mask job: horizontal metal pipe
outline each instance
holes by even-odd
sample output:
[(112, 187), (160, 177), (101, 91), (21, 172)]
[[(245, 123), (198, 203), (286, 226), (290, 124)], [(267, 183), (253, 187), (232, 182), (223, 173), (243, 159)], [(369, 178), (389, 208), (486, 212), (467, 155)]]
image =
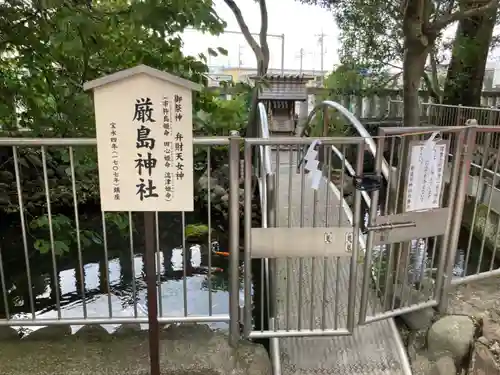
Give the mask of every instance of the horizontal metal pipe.
[[(32, 326), (65, 325), (113, 324), (148, 324), (148, 317), (116, 317), (108, 318), (89, 318), (85, 319), (81, 318), (57, 319), (20, 319), (0, 320), (0, 326)], [(203, 316), (162, 317), (158, 317), (158, 322), (166, 324), (169, 323), (200, 323), (223, 322), (229, 322), (229, 314), (219, 314), (221, 315)]]
[(451, 283), (451, 285), (460, 285), (472, 282), (479, 281), (489, 278), (493, 277), (500, 276), (500, 269), (484, 272), (477, 274), (469, 275), (464, 277), (452, 278)]
[(404, 135), (410, 133), (416, 133), (421, 134), (427, 132), (438, 132), (446, 134), (453, 133), (458, 133), (465, 129), (470, 128), (470, 126), (458, 126), (448, 127), (444, 128), (439, 126), (416, 126), (412, 127), (380, 127), (381, 136), (389, 136)]
[(318, 329), (311, 330), (303, 329), (300, 330), (276, 331), (254, 331), (250, 332), (249, 338), (257, 339), (258, 338), (270, 338), (301, 337), (308, 337), (331, 336), (349, 336), (353, 334), (346, 329), (326, 329), (324, 330)]
[(413, 312), (423, 310), (421, 309), (433, 307), (438, 305), (438, 302), (435, 300), (431, 300), (426, 302), (417, 304), (413, 306), (395, 309), (390, 311), (373, 316), (367, 316), (365, 320), (365, 324), (367, 324), (387, 319)]
[[(0, 138), (0, 146), (77, 146), (95, 146), (97, 142), (96, 138)], [(213, 145), (229, 145), (229, 137), (197, 137), (193, 139), (193, 145), (204, 145), (208, 146)]]
[(295, 145), (309, 145), (314, 140), (320, 141), (324, 145), (332, 145), (336, 144), (349, 145), (347, 144), (353, 145), (364, 144), (364, 139), (360, 137), (319, 137), (315, 138), (301, 137), (273, 137), (271, 138), (251, 138), (245, 139), (245, 142), (252, 145), (278, 145), (282, 146)]

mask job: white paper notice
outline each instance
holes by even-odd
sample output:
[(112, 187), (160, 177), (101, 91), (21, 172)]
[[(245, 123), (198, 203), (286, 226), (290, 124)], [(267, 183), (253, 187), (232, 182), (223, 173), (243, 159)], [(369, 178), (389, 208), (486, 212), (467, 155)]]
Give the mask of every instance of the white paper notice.
[(443, 141), (435, 141), (436, 132), (429, 140), (411, 146), (410, 151), (410, 159), (406, 190), (406, 194), (405, 211), (423, 211), (438, 208), (440, 205), (446, 161), (447, 149), (447, 143)]

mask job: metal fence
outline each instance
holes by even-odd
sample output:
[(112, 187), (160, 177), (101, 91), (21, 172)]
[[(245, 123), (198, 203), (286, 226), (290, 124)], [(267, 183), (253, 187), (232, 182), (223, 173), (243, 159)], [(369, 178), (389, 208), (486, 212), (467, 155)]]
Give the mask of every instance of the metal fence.
[[(456, 105), (451, 105), (428, 102), (420, 102), (420, 119), (422, 123), (426, 125), (443, 126), (457, 126), (464, 125), (468, 119), (475, 119), (481, 125), (500, 125), (500, 109), (496, 106), (487, 106), (479, 107)], [(389, 100), (387, 117), (392, 118), (403, 118), (403, 100)]]
[[(197, 204), (206, 206), (206, 289), (196, 296), (196, 310), (191, 308), (189, 278), (195, 271), (190, 261), (191, 247), (186, 238), (187, 214), (178, 212), (180, 268), (168, 275), (166, 263), (171, 262), (163, 248), (161, 213), (155, 213), (152, 225), (147, 225), (137, 213), (100, 214), (99, 228), (90, 228), (82, 221), (97, 190), (95, 139), (0, 139), (3, 166), (1, 202), (12, 223), (11, 233), (18, 235), (0, 248), (0, 278), (5, 316), (0, 319), (0, 325), (23, 326), (151, 323), (146, 302), (153, 294), (158, 301), (156, 323), (201, 322), (229, 322), (231, 343), (239, 340), (240, 245), (241, 202), (244, 207), (244, 232), (243, 287), (244, 291), (243, 334), (245, 338), (272, 338), (273, 357), (279, 357), (278, 338), (312, 336), (342, 336), (351, 334), (357, 325), (371, 323), (432, 306), (444, 306), (449, 286), (500, 274), (496, 260), (500, 229), (500, 193), (497, 187), (499, 159), (498, 135), (500, 128), (493, 126), (433, 126), (413, 128), (381, 128), (379, 137), (318, 137), (320, 159), (317, 166), (328, 183), (313, 188), (315, 171), (297, 151), (311, 144), (311, 139), (300, 137), (271, 138), (264, 130), (260, 138), (243, 140), (238, 137), (195, 138), (195, 171), (200, 175), (198, 191), (206, 193), (206, 200)], [(411, 142), (424, 139), (437, 132), (450, 148), (446, 158), (444, 197), (439, 209), (411, 219), (426, 227), (428, 235), (416, 234), (410, 239), (386, 242), (380, 234), (384, 222), (401, 213), (404, 178), (400, 173), (408, 163), (404, 150)], [(216, 252), (229, 254), (227, 292), (223, 297), (223, 312), (215, 308), (213, 286)], [(112, 264), (115, 253), (132, 275), (126, 300), (130, 313), (126, 316), (114, 310), (115, 303), (121, 302)], [(76, 257), (74, 299), (81, 307), (78, 313), (65, 314), (72, 305), (62, 291), (61, 273), (70, 269), (64, 260), (72, 254)], [(143, 241), (139, 235), (147, 230), (155, 239), (154, 274), (147, 272), (145, 281), (139, 270)], [(216, 212), (225, 204), (228, 239), (226, 251), (212, 251)], [(176, 305), (162, 303), (168, 278), (178, 279), (180, 302)], [(461, 253), (459, 244), (460, 226), (465, 223), (470, 229), (461, 272), (456, 273), (456, 259)], [(262, 228), (255, 228), (252, 222), (255, 187), (261, 191)], [(86, 266), (90, 263), (100, 264), (100, 286), (89, 289)], [(365, 150), (377, 156), (375, 172), (372, 176), (363, 175)], [(260, 261), (260, 290), (253, 289), (255, 259)], [(228, 171), (225, 187), (214, 177), (221, 165)], [(105, 313), (93, 314), (90, 308), (97, 298), (102, 300)], [(116, 246), (110, 242), (109, 233), (114, 230), (121, 233), (121, 242)], [(252, 309), (255, 303), (260, 304), (260, 324), (256, 324)], [(23, 259), (12, 260), (12, 250), (20, 246)], [(345, 156), (348, 148), (354, 149), (354, 167)], [(394, 228), (394, 233), (413, 230), (406, 224)], [(240, 171), (240, 150), (243, 145), (244, 172)], [(43, 294), (50, 294), (51, 305), (43, 305)], [(480, 237), (479, 249), (474, 248), (473, 236)], [(55, 317), (45, 317), (44, 310), (51, 310)], [(44, 270), (38, 274), (34, 273), (35, 264)], [(20, 275), (14, 264), (24, 267)], [(346, 247), (334, 246), (341, 241)], [(223, 198), (216, 193), (223, 189)], [(72, 210), (63, 210), (70, 203)]]
[[(239, 137), (194, 138), (195, 152), (195, 168), (200, 176), (197, 189), (207, 197), (200, 205), (205, 205), (207, 227), (201, 243), (193, 249), (186, 237), (189, 216), (183, 212), (162, 220), (162, 213), (154, 213), (153, 229), (146, 224), (139, 213), (100, 213), (99, 205), (95, 139), (48, 139), (6, 138), (0, 139), (2, 150), (2, 203), (4, 212), (11, 212), (3, 222), (10, 226), (9, 232), (12, 237), (5, 239), (0, 252), (0, 276), (4, 315), (0, 321), (0, 325), (19, 327), (57, 325), (113, 324), (148, 323), (147, 284), (144, 249), (144, 231), (148, 230), (154, 236), (155, 250), (153, 286), (156, 290), (158, 301), (157, 319), (159, 323), (204, 322), (232, 322), (230, 328), (232, 337), (237, 339), (239, 335), (238, 320), (239, 281), (238, 276), (239, 180), (239, 150), (241, 142)], [(223, 204), (230, 216), (218, 219), (229, 227), (228, 249), (212, 249), (214, 240), (219, 239), (215, 233), (214, 221)], [(214, 278), (219, 271), (224, 274), (225, 292), (214, 303)], [(229, 253), (229, 262), (224, 261), (224, 269), (218, 269), (214, 257), (219, 253)], [(218, 181), (215, 175), (220, 167), (229, 173), (229, 181)], [(95, 206), (99, 223), (85, 221), (92, 215), (89, 211), (91, 206)], [(207, 264), (191, 264), (191, 258), (194, 250)], [(190, 278), (198, 273), (198, 290), (189, 289)], [(68, 278), (75, 284), (70, 293), (62, 293)], [(173, 292), (178, 303), (164, 302)], [(115, 244), (110, 239), (110, 232), (115, 232)], [(94, 281), (89, 274), (92, 270), (97, 272)], [(173, 217), (177, 225), (169, 224)], [(74, 258), (76, 262), (68, 262), (68, 258)]]

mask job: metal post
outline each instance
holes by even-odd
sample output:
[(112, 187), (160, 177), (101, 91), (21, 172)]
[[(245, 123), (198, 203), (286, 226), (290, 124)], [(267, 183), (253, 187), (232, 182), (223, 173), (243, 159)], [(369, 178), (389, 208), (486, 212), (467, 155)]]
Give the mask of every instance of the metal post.
[(284, 53), (285, 55), (285, 34), (281, 34), (281, 75), (284, 75), (284, 70), (285, 58)]
[[(446, 312), (448, 303), (448, 292), (451, 282), (460, 232), (464, 206), (466, 197), (466, 191), (468, 183), (470, 166), (472, 154), (474, 148), (476, 136), (476, 129), (472, 127), (466, 130), (464, 148), (459, 145), (455, 148), (456, 152), (454, 157), (459, 159), (460, 171), (458, 177), (457, 186), (455, 192), (450, 191), (448, 201), (452, 200), (456, 203), (452, 206), (452, 213), (450, 214), (452, 222), (449, 237), (448, 245), (446, 249), (446, 264), (444, 270), (443, 275), (437, 275), (436, 294), (439, 299), (438, 311), (442, 312)], [(457, 175), (453, 172), (452, 178)]]
[(145, 255), (144, 258), (146, 272), (147, 292), (148, 323), (149, 339), (150, 371), (150, 375), (160, 375), (159, 350), (159, 334), (157, 288), (155, 261), (156, 238), (155, 231), (155, 212), (144, 212)]
[(230, 138), (229, 151), (229, 255), (229, 300), (229, 313), (230, 317), (229, 338), (230, 345), (234, 347), (238, 344), (239, 338), (239, 225), (240, 221), (239, 198), (239, 181), (240, 159), (240, 144), (241, 138), (233, 134)]
[[(267, 285), (267, 293), (269, 312), (269, 330), (272, 331), (276, 329), (276, 319), (277, 315), (276, 306), (276, 299), (277, 295), (276, 288), (276, 258), (264, 259)], [(275, 194), (276, 184), (276, 174), (269, 174), (265, 176), (266, 178), (266, 183), (267, 187), (266, 191), (267, 199), (267, 227), (270, 228), (277, 226)], [(274, 358), (273, 362), (273, 374), (281, 374), (279, 341), (277, 337), (270, 338), (270, 344), (271, 358)]]

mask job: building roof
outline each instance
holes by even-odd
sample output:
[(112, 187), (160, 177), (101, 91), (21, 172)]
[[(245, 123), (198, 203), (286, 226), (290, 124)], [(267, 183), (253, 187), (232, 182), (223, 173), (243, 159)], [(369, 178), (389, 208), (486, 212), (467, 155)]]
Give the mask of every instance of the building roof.
[[(292, 81), (301, 82), (311, 80), (315, 79), (314, 78), (313, 76), (302, 74), (268, 74), (264, 76), (264, 79), (272, 81)], [(251, 79), (255, 79), (259, 77), (256, 75), (252, 75), (248, 77)]]
[(141, 74), (145, 74), (157, 79), (195, 91), (201, 91), (201, 85), (190, 81), (145, 65), (141, 64), (132, 68), (127, 69), (108, 75), (99, 78), (85, 83), (83, 86), (84, 90), (89, 90), (113, 83)]

